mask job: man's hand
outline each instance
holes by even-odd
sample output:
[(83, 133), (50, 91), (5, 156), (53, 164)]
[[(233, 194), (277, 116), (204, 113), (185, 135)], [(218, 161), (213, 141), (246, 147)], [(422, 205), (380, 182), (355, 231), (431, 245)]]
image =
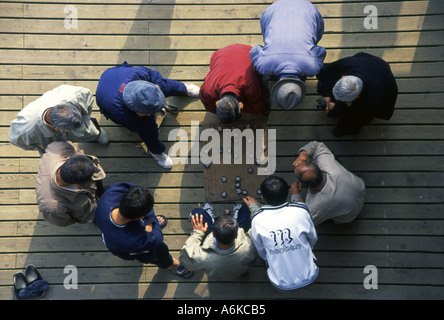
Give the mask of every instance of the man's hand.
[(324, 111), (326, 115), (327, 114), (330, 113), (333, 109), (335, 107), (335, 103), (333, 102), (329, 102), (331, 103), (328, 103)]
[(205, 233), (208, 229), (208, 223), (203, 224), (203, 215), (200, 215), (200, 216), (197, 214), (191, 216), (191, 224), (193, 229), (195, 230), (199, 230)]
[(245, 204), (249, 207), (252, 203), (259, 202), (256, 199), (249, 196), (248, 196), (243, 199), (243, 200)]
[(300, 182), (296, 181), (292, 183), (290, 190), (290, 192), (292, 195), (297, 194), (301, 194), (302, 190), (302, 186)]
[[(152, 232), (154, 226), (152, 222), (151, 224), (146, 225), (145, 227), (145, 231), (148, 232)], [(164, 218), (160, 216), (156, 216), (158, 220), (161, 225), (165, 222)]]
[(328, 114), (332, 109), (333, 111), (333, 109), (335, 105), (335, 103), (331, 101), (331, 97), (324, 97), (322, 98), (326, 103), (326, 107), (324, 111), (325, 114)]

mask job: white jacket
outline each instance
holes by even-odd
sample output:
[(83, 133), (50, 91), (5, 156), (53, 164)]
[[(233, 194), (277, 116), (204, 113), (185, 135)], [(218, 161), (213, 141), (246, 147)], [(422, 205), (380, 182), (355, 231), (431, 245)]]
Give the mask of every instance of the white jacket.
[[(94, 99), (90, 90), (82, 87), (64, 84), (47, 92), (37, 99), (29, 104), (19, 112), (17, 118), (11, 122), (9, 134), (9, 141), (13, 144), (25, 150), (33, 150), (37, 149), (42, 156), (47, 146), (52, 142), (70, 140), (74, 142), (86, 142), (96, 140), (100, 132), (90, 120)], [(68, 133), (66, 137), (61, 133), (54, 130), (46, 124), (43, 118), (46, 110), (63, 102), (69, 102), (76, 106), (83, 116), (81, 127)]]
[(267, 273), (270, 280), (275, 286), (283, 290), (294, 290), (308, 285), (316, 279), (319, 270), (312, 249), (317, 240), (317, 234), (306, 205), (302, 203), (287, 203), (277, 206), (264, 205), (259, 210), (254, 212), (254, 205), (249, 208), (253, 211), (252, 218), (252, 225), (251, 229), (253, 241), (260, 257), (266, 261), (268, 266)]

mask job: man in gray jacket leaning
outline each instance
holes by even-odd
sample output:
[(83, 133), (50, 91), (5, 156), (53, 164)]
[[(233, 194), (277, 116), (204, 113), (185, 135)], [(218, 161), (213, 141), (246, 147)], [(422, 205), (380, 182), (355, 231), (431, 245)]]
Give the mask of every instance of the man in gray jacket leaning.
[[(348, 223), (355, 219), (361, 210), (364, 204), (365, 192), (365, 186), (364, 181), (344, 168), (335, 158), (334, 154), (326, 147), (324, 143), (313, 141), (299, 149), (297, 158), (293, 164), (295, 168), (295, 173), (297, 181), (292, 184), (291, 189), (291, 200), (294, 202), (303, 202), (308, 206), (310, 214), (315, 225), (318, 225), (325, 221), (330, 219), (337, 223)], [(302, 198), (301, 191), (303, 186), (308, 188), (305, 202)]]
[(18, 113), (17, 118), (10, 123), (9, 140), (12, 144), (26, 150), (37, 150), (41, 157), (47, 146), (53, 141), (96, 142), (105, 145), (109, 143), (109, 138), (106, 132), (99, 125), (96, 119), (91, 117), (94, 100), (94, 98), (90, 90), (82, 87), (64, 84), (47, 92), (37, 99), (29, 104)]

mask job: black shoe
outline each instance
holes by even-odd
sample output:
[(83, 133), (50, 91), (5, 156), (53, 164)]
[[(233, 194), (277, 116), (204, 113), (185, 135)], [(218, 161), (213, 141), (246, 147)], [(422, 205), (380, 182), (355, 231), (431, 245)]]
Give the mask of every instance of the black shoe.
[(28, 265), (25, 270), (25, 274), (26, 280), (28, 284), (29, 285), (38, 280), (42, 280), (42, 278), (40, 274), (34, 265), (30, 264), (32, 265)]
[(45, 295), (48, 288), (48, 282), (42, 279), (42, 277), (34, 265), (28, 265), (25, 270), (24, 274), (24, 280), (26, 284), (26, 287), (21, 289), (17, 291), (17, 299), (24, 299), (41, 298)]
[(19, 272), (15, 274), (14, 274), (13, 278), (14, 282), (14, 290), (15, 298), (19, 300), (24, 298), (19, 297), (19, 294), (21, 290), (27, 287), (26, 277), (24, 273), (20, 272)]

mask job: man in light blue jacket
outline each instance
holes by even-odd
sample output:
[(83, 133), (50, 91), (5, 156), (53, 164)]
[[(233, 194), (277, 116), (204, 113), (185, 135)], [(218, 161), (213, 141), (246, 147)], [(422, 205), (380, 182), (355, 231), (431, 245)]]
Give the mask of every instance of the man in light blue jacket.
[(319, 73), (326, 55), (326, 49), (316, 45), (322, 38), (324, 30), (324, 21), (316, 7), (307, 0), (278, 0), (269, 6), (263, 13), (260, 20), (262, 34), (265, 46), (255, 45), (250, 52), (250, 56), (253, 67), (266, 78), (277, 81), (271, 89), (271, 100), (274, 105), (288, 110), (294, 107), (303, 100), (305, 93), (304, 81), (307, 76), (314, 76)]

